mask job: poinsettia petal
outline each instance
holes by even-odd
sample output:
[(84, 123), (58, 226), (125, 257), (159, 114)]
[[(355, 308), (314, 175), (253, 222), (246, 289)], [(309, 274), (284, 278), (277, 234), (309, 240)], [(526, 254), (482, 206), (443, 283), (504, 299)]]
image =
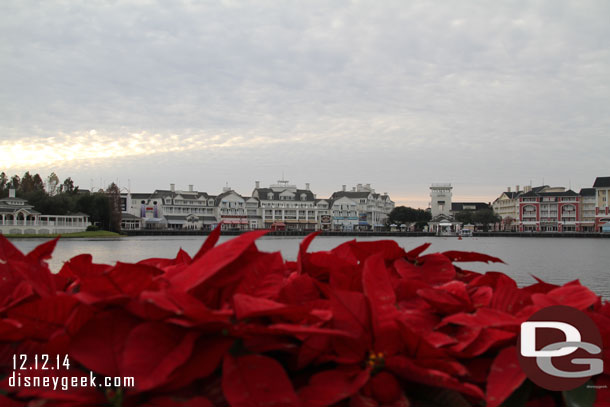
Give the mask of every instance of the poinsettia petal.
[(299, 390), (299, 396), (305, 406), (314, 407), (330, 406), (355, 394), (369, 380), (370, 374), (370, 369), (363, 370), (356, 367), (352, 368), (348, 368), (323, 371), (312, 376), (308, 385)]
[(226, 354), (224, 360), (222, 374), (222, 390), (227, 400), (232, 407), (300, 407), (300, 402), (295, 392), (291, 381), (281, 365), (274, 359), (260, 355), (248, 355), (237, 357)]
[(600, 300), (598, 296), (586, 287), (579, 285), (566, 285), (564, 286), (553, 289), (546, 294), (533, 294), (531, 298), (534, 305), (541, 307), (545, 307), (553, 305), (567, 305), (578, 309), (583, 310), (599, 302)]
[(397, 325), (397, 319), (399, 315), (396, 304), (396, 299), (390, 279), (388, 271), (381, 256), (376, 255), (367, 259), (364, 265), (363, 274), (363, 282), (364, 292), (370, 304), (374, 338), (374, 350), (378, 352), (384, 352), (388, 354), (393, 354), (401, 347), (400, 332)]
[(448, 258), (452, 261), (459, 262), (469, 262), (500, 263), (504, 263), (501, 259), (488, 255), (475, 252), (455, 251), (448, 251), (441, 253)]
[(501, 405), (525, 380), (526, 376), (519, 365), (516, 347), (512, 346), (504, 349), (497, 355), (493, 362), (488, 376), (486, 394), (487, 407), (496, 407)]
[(200, 257), (195, 260), (186, 268), (180, 273), (172, 276), (171, 283), (176, 289), (186, 291), (190, 290), (200, 285), (237, 259), (249, 248), (253, 245), (255, 240), (267, 233), (267, 231), (253, 231), (241, 235), (207, 251)]
[(208, 236), (203, 245), (195, 255), (192, 260), (195, 261), (199, 259), (214, 247), (219, 239), (221, 232), (222, 221), (220, 222)]
[(188, 360), (192, 352), (195, 341), (200, 334), (196, 331), (190, 331), (174, 326), (158, 322), (147, 322), (135, 326), (128, 334), (122, 351), (120, 365), (121, 375), (128, 377), (134, 377), (136, 391), (145, 391), (165, 383), (169, 375)]
[(99, 313), (90, 319), (78, 332), (72, 339), (70, 346), (70, 356), (81, 364), (94, 372), (108, 376), (119, 376), (123, 349), (130, 332), (138, 323), (137, 319), (117, 308)]

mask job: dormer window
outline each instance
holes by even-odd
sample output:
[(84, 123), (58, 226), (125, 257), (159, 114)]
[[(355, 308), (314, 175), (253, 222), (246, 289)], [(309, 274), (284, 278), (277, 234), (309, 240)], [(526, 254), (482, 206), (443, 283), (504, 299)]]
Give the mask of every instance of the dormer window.
[(273, 193), (269, 192), (271, 193), (268, 193), (267, 197), (269, 200), (273, 200)]

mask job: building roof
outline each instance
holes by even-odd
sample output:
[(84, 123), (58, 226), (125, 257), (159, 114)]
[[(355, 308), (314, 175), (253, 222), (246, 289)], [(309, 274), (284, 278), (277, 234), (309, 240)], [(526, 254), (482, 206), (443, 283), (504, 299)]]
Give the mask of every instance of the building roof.
[(596, 188), (603, 188), (610, 187), (610, 177), (597, 177), (594, 183), (593, 187)]
[(346, 197), (354, 199), (364, 198), (368, 198), (368, 196), (372, 193), (369, 191), (364, 191), (360, 192), (352, 191), (337, 191), (332, 194), (331, 199), (338, 199), (342, 197)]
[(584, 196), (595, 196), (595, 192), (596, 192), (595, 188), (582, 188), (579, 193), (579, 195)]
[[(305, 194), (305, 201), (314, 201), (314, 195), (311, 190), (296, 189), (296, 190), (287, 189), (274, 191), (273, 189), (269, 188), (255, 188), (252, 194), (252, 196), (261, 200), (280, 200), (280, 195), (287, 191), (292, 193), (299, 198), (294, 201), (300, 201), (301, 195)], [(269, 193), (273, 194), (271, 199), (269, 199)]]
[(489, 209), (490, 209), (490, 207), (487, 203), (483, 202), (452, 202), (451, 209), (453, 212), (467, 210), (473, 210), (471, 209), (466, 209), (463, 207), (468, 206), (475, 206), (474, 210)]

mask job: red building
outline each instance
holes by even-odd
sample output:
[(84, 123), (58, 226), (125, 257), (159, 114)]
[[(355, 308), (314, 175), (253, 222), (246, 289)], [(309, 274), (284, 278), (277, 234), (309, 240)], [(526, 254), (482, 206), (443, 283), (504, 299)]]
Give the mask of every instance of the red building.
[(543, 186), (530, 189), (519, 196), (519, 231), (549, 232), (580, 231), (580, 211), (581, 197), (575, 192), (571, 190), (566, 190), (562, 187), (555, 187)]

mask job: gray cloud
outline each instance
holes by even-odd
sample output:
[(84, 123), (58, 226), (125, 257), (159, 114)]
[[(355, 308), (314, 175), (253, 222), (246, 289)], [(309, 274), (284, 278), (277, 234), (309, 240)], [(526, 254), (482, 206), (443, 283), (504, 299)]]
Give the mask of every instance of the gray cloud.
[[(248, 193), (254, 178), (273, 183), (283, 170), (299, 183), (308, 182), (329, 193), (344, 183), (367, 182), (396, 196), (425, 195), (428, 182), (449, 180), (473, 196), (496, 195), (504, 186), (531, 180), (585, 187), (610, 167), (608, 132), (610, 125), (610, 2), (602, 1), (550, 1), (482, 2), (333, 1), (171, 2), (140, 1), (122, 2), (3, 2), (0, 6), (0, 145), (4, 151), (63, 148), (77, 138), (82, 145), (81, 158), (52, 153), (32, 161), (0, 160), (5, 171), (62, 169), (87, 187), (91, 178), (129, 179), (141, 189), (152, 189), (183, 178), (210, 190), (229, 181)], [(127, 150), (134, 133), (152, 137), (140, 152), (94, 156), (108, 144)], [(164, 168), (154, 178), (152, 169)]]

